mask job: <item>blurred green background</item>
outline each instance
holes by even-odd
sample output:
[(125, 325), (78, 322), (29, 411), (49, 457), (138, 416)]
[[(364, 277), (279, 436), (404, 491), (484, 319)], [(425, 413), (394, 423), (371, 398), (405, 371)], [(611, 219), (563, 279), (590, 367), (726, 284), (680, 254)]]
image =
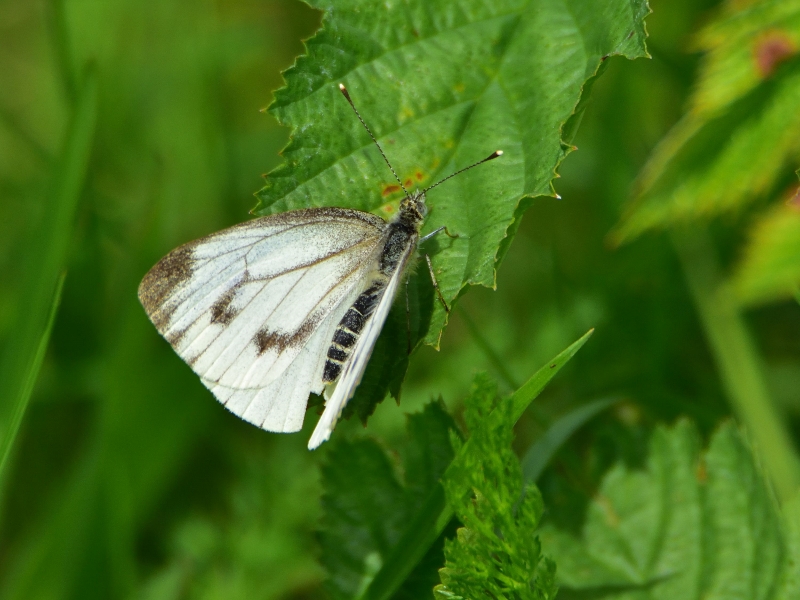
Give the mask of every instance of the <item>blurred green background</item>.
[[(0, 346), (4, 378), (0, 383), (0, 432), (13, 431), (16, 391), (34, 385), (25, 378), (26, 357), (35, 357), (61, 272), (66, 276), (49, 343), (24, 417), (0, 476), (0, 598), (314, 598), (322, 596), (315, 535), (319, 506), (318, 462), (323, 454), (304, 449), (313, 418), (299, 435), (266, 434), (226, 412), (155, 332), (137, 301), (135, 288), (149, 267), (176, 245), (246, 219), (263, 174), (278, 164), (289, 133), (263, 112), (287, 68), (319, 25), (321, 15), (295, 0), (164, 1), (147, 7), (122, 0), (2, 0), (0, 7)], [(711, 0), (653, 0), (648, 24), (652, 60), (611, 59), (596, 85), (575, 143), (580, 149), (566, 159), (555, 187), (563, 198), (535, 200), (499, 273), (496, 291), (474, 288), (457, 305), (438, 354), (427, 347), (413, 356), (400, 407), (387, 401), (378, 408), (366, 432), (394, 444), (403, 437), (404, 415), (440, 395), (456, 414), (475, 371), (488, 370), (507, 392), (592, 326), (597, 333), (520, 422), (516, 444), (523, 450), (558, 416), (592, 399), (617, 396), (622, 402), (579, 432), (540, 481), (550, 517), (568, 528), (579, 526), (581, 509), (606, 467), (619, 457), (637, 465), (653, 424), (688, 414), (706, 434), (732, 413), (747, 421), (754, 410), (730, 371), (756, 373), (760, 405), (787, 435), (791, 452), (800, 432), (800, 306), (786, 294), (737, 310), (731, 321), (742, 328), (747, 353), (725, 359), (703, 312), (702, 276), (687, 270), (687, 255), (710, 242), (725, 273), (739, 263), (755, 209), (712, 221), (700, 241), (683, 242), (665, 233), (650, 233), (616, 249), (609, 237), (629, 203), (635, 178), (660, 140), (681, 117), (701, 60), (691, 47), (692, 34), (716, 15)], [(794, 489), (794, 456), (784, 458), (787, 474), (776, 486)], [(356, 420), (338, 425), (336, 435), (365, 435)], [(797, 189), (792, 167), (775, 178), (783, 188)], [(775, 193), (756, 208), (780, 202)]]

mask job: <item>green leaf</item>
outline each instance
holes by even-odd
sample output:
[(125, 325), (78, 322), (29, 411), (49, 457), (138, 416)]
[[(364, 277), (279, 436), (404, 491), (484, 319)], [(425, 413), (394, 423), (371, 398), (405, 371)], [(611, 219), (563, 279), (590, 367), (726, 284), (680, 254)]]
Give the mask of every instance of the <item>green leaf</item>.
[(789, 298), (800, 282), (800, 203), (796, 206), (789, 204), (777, 206), (761, 217), (750, 233), (750, 239), (743, 258), (734, 275), (735, 290), (741, 302), (748, 304), (754, 304)]
[[(323, 473), (324, 496), (323, 500), (322, 561), (329, 574), (327, 586), (333, 598), (354, 598), (362, 595), (386, 561), (389, 554), (397, 545), (410, 519), (425, 500), (432, 487), (438, 484), (439, 478), (454, 456), (449, 437), (455, 426), (441, 403), (431, 403), (419, 414), (410, 416), (408, 422), (409, 441), (403, 462), (404, 484), (396, 472), (394, 462), (378, 444), (372, 440), (338, 441), (332, 445)], [(436, 581), (429, 581), (428, 591)]]
[[(542, 542), (559, 566), (559, 582), (566, 596), (580, 591), (580, 598), (727, 599), (794, 598), (800, 566), (797, 543), (797, 524), (784, 528), (774, 498), (755, 463), (746, 441), (732, 423), (724, 424), (713, 436), (708, 449), (703, 453), (695, 425), (683, 420), (672, 428), (660, 427), (653, 433), (645, 470), (633, 470), (620, 463), (607, 474), (589, 506), (580, 539), (547, 525), (541, 530)], [(787, 524), (795, 519), (797, 507), (793, 504), (786, 509)]]
[(800, 157), (800, 116), (796, 108), (800, 102), (800, 60), (796, 55), (800, 42), (800, 0), (769, 0), (741, 5), (730, 3), (719, 17), (698, 35), (698, 48), (706, 52), (688, 112), (661, 142), (640, 174), (635, 200), (614, 235), (618, 242), (634, 237), (649, 229), (737, 211), (761, 197), (775, 193)]
[[(511, 447), (515, 419), (513, 403), (503, 402), (492, 410), (497, 400), (497, 384), (485, 375), (479, 375), (475, 381), (471, 395), (466, 399), (465, 419), (478, 429), (472, 436), (472, 450), (456, 469), (449, 469), (444, 481), (447, 499), (464, 527), (458, 530), (456, 539), (445, 541), (446, 566), (440, 571), (442, 584), (435, 588), (435, 597), (445, 599), (462, 599), (483, 597), (531, 599), (546, 599), (555, 597), (555, 565), (542, 556), (539, 540), (534, 534), (543, 511), (542, 499), (534, 484), (523, 486), (520, 464)], [(482, 425), (491, 410), (493, 417), (488, 427)]]
[[(453, 517), (453, 508), (447, 504), (443, 486), (437, 483), (428, 494), (425, 500), (408, 523), (402, 537), (388, 557), (363, 596), (366, 600), (387, 600), (392, 597), (435, 541), (439, 539)], [(530, 403), (537, 397), (548, 383), (585, 343), (592, 334), (592, 329), (537, 371), (516, 393), (501, 401), (501, 405), (508, 405), (516, 422)], [(476, 460), (480, 453), (474, 446), (473, 438), (480, 435), (482, 430), (491, 431), (505, 421), (504, 413), (494, 410), (477, 426), (471, 415), (468, 421), (473, 423), (473, 436), (464, 443), (445, 472), (445, 478), (452, 472), (463, 471), (464, 465)]]
[[(502, 147), (506, 156), (458, 177), (429, 195), (431, 211), (423, 232), (445, 225), (459, 237), (434, 239), (424, 249), (433, 256), (434, 269), (446, 300), (452, 303), (467, 285), (495, 286), (495, 269), (518, 225), (523, 198), (554, 194), (551, 183), (563, 158), (571, 150), (562, 130), (583, 108), (584, 85), (609, 55), (646, 56), (644, 18), (648, 12), (646, 0), (601, 0), (590, 4), (577, 0), (506, 0), (488, 3), (475, 0), (389, 2), (317, 0), (311, 3), (324, 11), (322, 30), (307, 43), (307, 54), (285, 73), (286, 87), (276, 92), (271, 111), (281, 123), (292, 128), (292, 137), (284, 152), (286, 162), (269, 174), (254, 212), (264, 214), (312, 206), (340, 206), (375, 212), (387, 218), (397, 210), (399, 188), (369, 138), (336, 86), (343, 81), (406, 186), (426, 186)], [(436, 346), (448, 315), (431, 297), (432, 316), (421, 337)]]

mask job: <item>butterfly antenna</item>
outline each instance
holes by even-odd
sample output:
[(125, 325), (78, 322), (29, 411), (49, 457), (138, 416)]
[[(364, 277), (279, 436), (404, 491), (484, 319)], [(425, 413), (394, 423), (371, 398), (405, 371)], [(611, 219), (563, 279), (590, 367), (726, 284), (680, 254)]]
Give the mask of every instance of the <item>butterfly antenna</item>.
[(481, 164), (499, 157), (503, 155), (503, 150), (497, 150), (487, 157), (473, 164), (459, 170), (455, 172), (436, 183), (423, 190), (424, 193), (432, 189), (450, 179), (468, 170)]
[(354, 111), (356, 115), (368, 133), (375, 144), (388, 167), (391, 171), (395, 178), (407, 197), (409, 197), (408, 191), (406, 189), (384, 153), (377, 140), (358, 111), (353, 102), (345, 86), (340, 83), (338, 87)]

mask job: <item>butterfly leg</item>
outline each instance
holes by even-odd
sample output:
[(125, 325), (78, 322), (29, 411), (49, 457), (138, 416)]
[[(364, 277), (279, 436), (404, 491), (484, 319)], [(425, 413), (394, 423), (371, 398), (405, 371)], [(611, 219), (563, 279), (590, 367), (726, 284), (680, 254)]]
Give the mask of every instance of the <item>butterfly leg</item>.
[(434, 289), (435, 289), (437, 294), (447, 313), (450, 313), (450, 308), (446, 302), (440, 290), (432, 265), (429, 255), (426, 254), (425, 256)]
[(460, 236), (452, 234), (447, 230), (446, 226), (443, 226), (424, 236), (420, 239), (418, 243), (421, 244), (434, 236), (440, 232), (444, 231), (447, 236), (451, 238), (456, 238)]

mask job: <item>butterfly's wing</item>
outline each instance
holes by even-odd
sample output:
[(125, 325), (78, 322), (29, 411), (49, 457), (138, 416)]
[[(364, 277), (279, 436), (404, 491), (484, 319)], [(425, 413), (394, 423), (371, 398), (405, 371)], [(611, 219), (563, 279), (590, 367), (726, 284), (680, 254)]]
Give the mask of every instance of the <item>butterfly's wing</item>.
[(345, 406), (353, 395), (362, 378), (378, 337), (385, 323), (409, 261), (413, 255), (416, 245), (416, 237), (406, 247), (398, 262), (397, 267), (388, 282), (375, 310), (365, 325), (351, 352), (349, 359), (343, 366), (341, 373), (330, 397), (326, 401), (324, 410), (313, 432), (307, 447), (312, 450), (329, 439), (331, 433)]
[(301, 429), (309, 392), (320, 393), (326, 352), (338, 323), (360, 292), (365, 278), (375, 267), (386, 222), (376, 216), (347, 209), (321, 208), (295, 211), (255, 219), (182, 246), (163, 258), (144, 278), (139, 289), (139, 299), (158, 330), (229, 410), (246, 420), (269, 431), (291, 432)]

